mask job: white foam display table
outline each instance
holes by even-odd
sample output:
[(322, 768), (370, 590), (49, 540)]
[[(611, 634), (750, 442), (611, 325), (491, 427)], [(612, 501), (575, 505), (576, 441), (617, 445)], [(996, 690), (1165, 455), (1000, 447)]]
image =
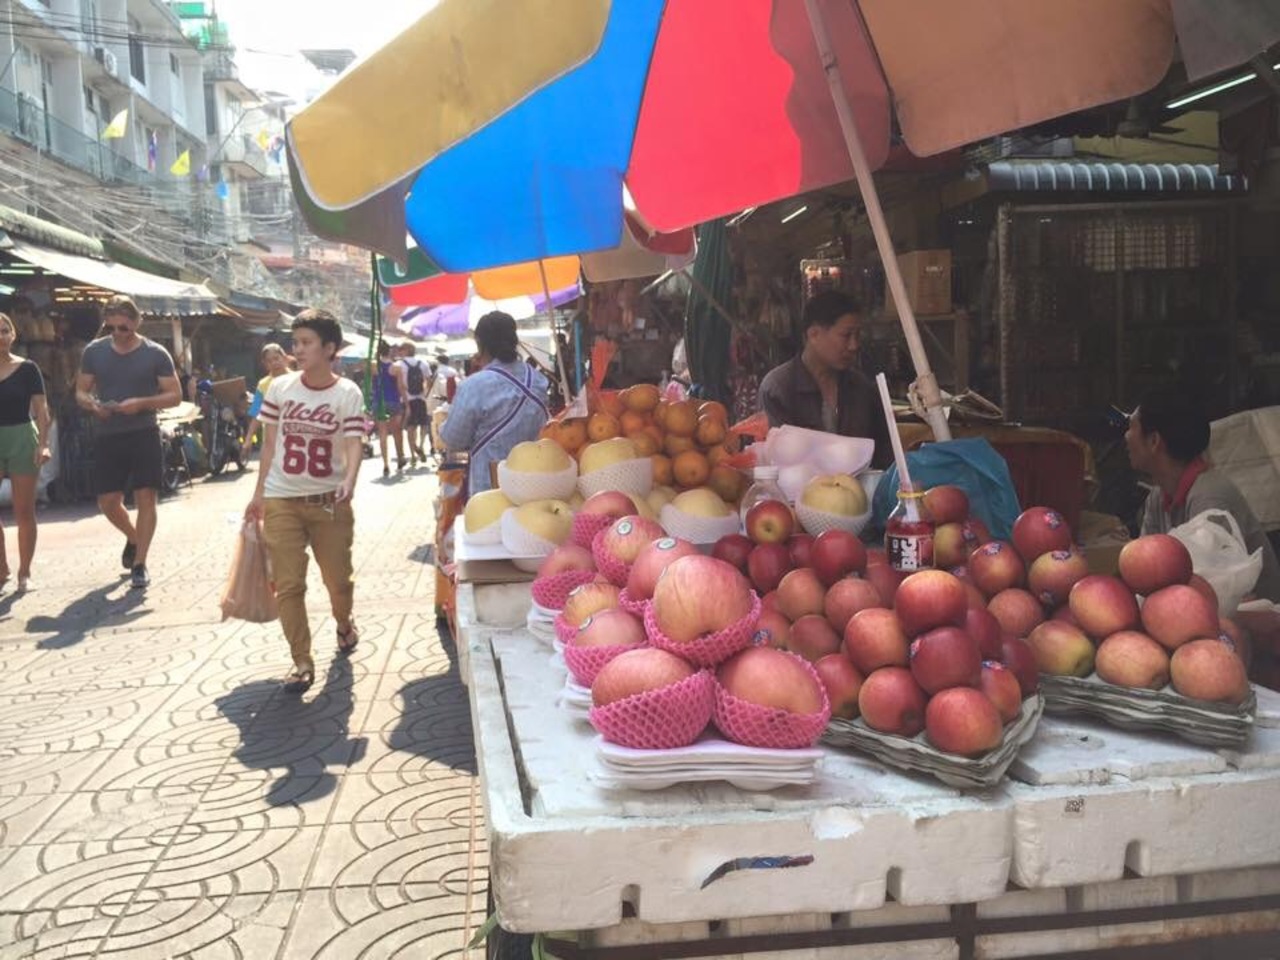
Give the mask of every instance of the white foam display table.
[[(598, 960), (642, 960), (649, 957), (1006, 957), (1101, 949), (1115, 944), (1180, 941), (1234, 932), (1233, 957), (1271, 955), (1245, 952), (1251, 936), (1280, 942), (1280, 712), (1276, 696), (1260, 690), (1261, 727), (1245, 750), (1223, 751), (1122, 731), (1089, 721), (1046, 717), (1001, 788), (966, 792), (829, 749), (816, 784), (756, 793), (713, 782), (649, 792), (602, 790), (592, 783), (594, 730), (556, 706), (564, 674), (534, 637), (517, 624), (480, 622), (468, 584), (459, 589), (459, 653), (464, 649), (490, 840), (490, 883), (501, 923), (509, 931), (556, 933), (556, 955)], [(795, 866), (723, 870), (735, 860), (784, 857)]]

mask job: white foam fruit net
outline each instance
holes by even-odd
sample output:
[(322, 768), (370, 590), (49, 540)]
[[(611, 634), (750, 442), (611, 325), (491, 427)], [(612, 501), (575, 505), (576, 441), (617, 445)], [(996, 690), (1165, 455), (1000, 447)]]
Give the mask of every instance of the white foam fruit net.
[(529, 531), (517, 522), (515, 509), (509, 509), (503, 513), (501, 521), (501, 543), (514, 557), (544, 557), (552, 552), (558, 544)]
[(552, 499), (567, 500), (575, 492), (578, 476), (577, 464), (573, 462), (564, 470), (553, 473), (541, 473), (513, 470), (508, 468), (505, 460), (498, 463), (497, 472), (499, 489), (516, 505), (542, 499)]
[[(488, 546), (502, 544), (502, 528), (501, 517), (496, 521), (474, 532), (467, 531), (464, 518), (461, 523), (455, 523), (455, 528), (466, 543), (475, 546)], [(505, 513), (510, 512), (509, 508)]]
[(858, 536), (870, 520), (872, 515), (871, 511), (854, 517), (822, 511), (801, 503), (796, 503), (795, 510), (797, 518), (807, 533), (816, 536), (828, 530), (842, 530)]
[(586, 498), (600, 492), (614, 490), (646, 497), (653, 487), (653, 475), (652, 462), (648, 457), (623, 461), (580, 475), (577, 482), (580, 493)]
[(671, 504), (667, 504), (662, 507), (659, 521), (668, 534), (699, 544), (713, 543), (723, 536), (740, 532), (742, 527), (736, 512), (724, 517), (705, 517), (693, 515), (683, 511)]

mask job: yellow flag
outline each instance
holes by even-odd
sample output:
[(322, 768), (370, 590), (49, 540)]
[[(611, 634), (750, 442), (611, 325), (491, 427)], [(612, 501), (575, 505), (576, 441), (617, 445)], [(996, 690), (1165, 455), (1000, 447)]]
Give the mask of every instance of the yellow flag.
[(190, 174), (191, 164), (190, 150), (184, 150), (173, 163), (170, 168), (170, 173), (176, 176), (185, 176)]
[(260, 148), (265, 152), (267, 151), (270, 144), (270, 137), (268, 133), (264, 128), (258, 132), (256, 141)]
[(128, 108), (119, 111), (102, 133), (102, 139), (115, 139), (122, 138), (126, 135), (128, 119)]

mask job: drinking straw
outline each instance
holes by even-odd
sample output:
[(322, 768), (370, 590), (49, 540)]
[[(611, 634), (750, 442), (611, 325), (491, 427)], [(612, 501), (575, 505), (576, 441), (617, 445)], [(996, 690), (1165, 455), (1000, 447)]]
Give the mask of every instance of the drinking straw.
[(898, 473), (900, 490), (911, 492), (913, 488), (901, 439), (898, 431), (886, 378), (884, 373), (878, 373), (876, 377), (884, 413), (893, 450)]

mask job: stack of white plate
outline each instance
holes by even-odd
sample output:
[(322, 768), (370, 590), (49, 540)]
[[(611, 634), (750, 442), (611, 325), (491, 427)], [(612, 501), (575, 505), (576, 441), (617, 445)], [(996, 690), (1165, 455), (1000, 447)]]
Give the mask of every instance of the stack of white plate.
[(1053, 713), (1083, 713), (1101, 718), (1114, 725), (1126, 729), (1170, 733), (1190, 742), (1213, 747), (1237, 746), (1246, 740), (1253, 728), (1257, 702), (1252, 686), (1245, 701), (1238, 705), (1193, 700), (1178, 694), (1170, 687), (1155, 691), (1117, 686), (1104, 681), (1093, 674), (1086, 678), (1041, 676), (1041, 685), (1047, 710)]
[(591, 776), (596, 785), (606, 789), (657, 790), (683, 783), (714, 781), (725, 781), (743, 790), (764, 791), (786, 786), (812, 784), (817, 778), (817, 765), (823, 754), (819, 748), (784, 750), (747, 747), (708, 735), (688, 747), (660, 750), (633, 749), (606, 742), (601, 737), (596, 740), (597, 769)]
[(554, 628), (554, 620), (559, 611), (552, 610), (542, 607), (535, 602), (531, 604), (527, 617), (527, 627), (530, 633), (543, 645), (554, 649), (558, 644)]
[(590, 688), (582, 686), (576, 682), (571, 674), (566, 674), (565, 683), (559, 695), (559, 706), (574, 718), (585, 721), (589, 720), (589, 712), (592, 705), (592, 697)]

